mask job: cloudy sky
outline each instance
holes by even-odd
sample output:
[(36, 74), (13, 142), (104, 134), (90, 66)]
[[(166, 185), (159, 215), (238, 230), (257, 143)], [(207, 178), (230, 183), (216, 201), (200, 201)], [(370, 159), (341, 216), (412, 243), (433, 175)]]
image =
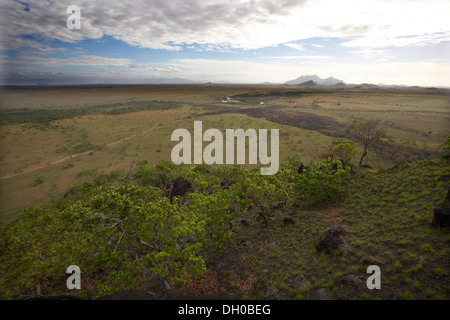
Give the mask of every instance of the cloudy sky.
[[(0, 0), (0, 70), (2, 84), (22, 84), (145, 83), (158, 78), (180, 78), (203, 82), (259, 83), (268, 81), (282, 83), (302, 75), (316, 74), (323, 78), (333, 76), (349, 83), (375, 83), (429, 86), (450, 86), (450, 1), (391, 0), (387, 1), (353, 0), (186, 0)], [(78, 5), (81, 11), (81, 29), (67, 29), (67, 20), (71, 14), (66, 11), (70, 5)]]

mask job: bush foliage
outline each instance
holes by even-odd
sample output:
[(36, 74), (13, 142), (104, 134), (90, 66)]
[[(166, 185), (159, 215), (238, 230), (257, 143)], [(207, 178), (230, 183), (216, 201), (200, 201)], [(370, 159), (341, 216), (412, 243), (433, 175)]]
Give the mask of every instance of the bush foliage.
[[(278, 174), (271, 176), (260, 176), (258, 168), (248, 171), (239, 166), (214, 168), (204, 165), (191, 169), (163, 162), (155, 166), (139, 165), (131, 175), (116, 171), (107, 174), (100, 174), (95, 170), (79, 173), (79, 177), (88, 174), (91, 181), (80, 182), (72, 187), (73, 192), (58, 202), (28, 209), (14, 222), (0, 225), (0, 265), (2, 276), (0, 280), (0, 293), (3, 298), (25, 297), (38, 284), (47, 294), (65, 292), (66, 267), (73, 264), (78, 265), (82, 271), (85, 290), (79, 295), (99, 296), (123, 289), (136, 289), (142, 286), (152, 277), (161, 277), (175, 284), (188, 284), (206, 271), (205, 259), (220, 252), (229, 244), (233, 236), (233, 220), (250, 210), (262, 216), (267, 226), (270, 216), (278, 213), (277, 208), (290, 205), (293, 194), (297, 192), (301, 201), (317, 203), (333, 198), (342, 192), (340, 181), (349, 171), (336, 161), (337, 170), (333, 169), (333, 163), (321, 162), (312, 166), (307, 173), (297, 175), (298, 162), (292, 161), (282, 165)], [(192, 192), (183, 198), (175, 197), (173, 203), (168, 199), (172, 183), (180, 176), (190, 181), (193, 187)]]
[(344, 168), (341, 161), (328, 162), (323, 159), (321, 162), (313, 164), (308, 170), (304, 170), (302, 174), (297, 175), (295, 179), (295, 185), (300, 200), (313, 205), (332, 200), (341, 195), (344, 190), (343, 188), (342, 179), (350, 174), (350, 167), (348, 166)]

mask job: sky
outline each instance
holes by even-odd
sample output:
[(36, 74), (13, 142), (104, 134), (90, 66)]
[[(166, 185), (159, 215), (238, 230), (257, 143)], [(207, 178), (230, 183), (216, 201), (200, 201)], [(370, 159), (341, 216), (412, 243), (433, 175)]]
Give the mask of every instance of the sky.
[[(348, 83), (365, 83), (450, 87), (450, 1), (382, 0), (296, 0), (119, 0), (0, 0), (0, 84), (47, 84), (148, 83), (158, 79), (186, 79), (197, 82), (230, 83), (283, 83), (301, 76), (315, 74), (323, 78), (332, 76)], [(80, 7), (80, 29), (69, 29), (66, 22), (73, 13), (66, 11), (71, 4)]]

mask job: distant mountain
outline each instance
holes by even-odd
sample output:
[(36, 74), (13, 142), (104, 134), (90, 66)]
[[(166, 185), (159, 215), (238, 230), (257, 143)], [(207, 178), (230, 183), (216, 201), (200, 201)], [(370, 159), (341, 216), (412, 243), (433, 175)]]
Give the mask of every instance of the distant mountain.
[(327, 77), (329, 78), (323, 79), (323, 83), (319, 83), (320, 85), (325, 86), (333, 86), (339, 84), (344, 84), (344, 82), (343, 81), (332, 77)]
[(299, 85), (310, 82), (311, 81), (315, 83), (315, 85), (324, 86), (333, 86), (339, 84), (345, 84), (344, 81), (331, 77), (330, 77), (323, 79), (316, 75), (305, 75), (307, 76), (302, 76), (296, 79), (288, 81), (284, 84), (289, 85)]
[(317, 84), (312, 80), (311, 80), (298, 84), (298, 86), (317, 86)]
[(298, 85), (306, 82), (311, 81), (315, 82), (316, 84), (324, 80), (321, 79), (321, 78), (316, 75), (308, 75), (304, 76), (300, 76), (299, 78), (292, 80), (286, 82), (285, 84), (290, 85)]
[(363, 84), (359, 84), (356, 88), (378, 88), (380, 87), (374, 84), (366, 83), (361, 83)]

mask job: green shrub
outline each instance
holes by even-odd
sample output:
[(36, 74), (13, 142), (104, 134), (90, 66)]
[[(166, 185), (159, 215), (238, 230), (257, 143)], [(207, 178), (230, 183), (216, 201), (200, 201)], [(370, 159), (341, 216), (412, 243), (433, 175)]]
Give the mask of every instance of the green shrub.
[(350, 167), (343, 168), (342, 163), (339, 161), (328, 162), (324, 160), (314, 164), (305, 172), (297, 175), (295, 179), (295, 185), (299, 200), (306, 202), (308, 204), (313, 205), (332, 200), (341, 195), (344, 190), (342, 183), (342, 179), (350, 174)]
[[(62, 215), (65, 230), (72, 230), (70, 238), (74, 241), (65, 249), (67, 254), (72, 255), (75, 261), (85, 260), (85, 257), (95, 257), (89, 265), (109, 266), (110, 273), (128, 266), (131, 274), (114, 277), (115, 281), (122, 279), (131, 284), (139, 274), (133, 266), (138, 261), (144, 261), (153, 272), (172, 279), (177, 282), (187, 282), (193, 277), (201, 275), (206, 269), (201, 253), (207, 248), (214, 250), (221, 249), (230, 238), (229, 223), (231, 216), (228, 211), (230, 197), (224, 192), (212, 195), (190, 194), (188, 207), (175, 200), (172, 205), (167, 197), (163, 197), (161, 189), (154, 187), (129, 186), (112, 188), (106, 191), (99, 192), (65, 210)], [(143, 267), (138, 263), (136, 267)]]
[(36, 178), (34, 182), (34, 186), (37, 186), (45, 182), (45, 178), (41, 176), (41, 177)]
[(259, 210), (265, 221), (266, 225), (268, 224), (267, 214), (272, 211), (275, 207), (285, 203), (289, 197), (289, 192), (292, 188), (292, 184), (288, 182), (291, 172), (289, 169), (280, 170), (278, 176), (272, 175), (264, 176), (260, 174), (258, 169), (257, 169), (250, 172), (237, 183), (232, 186), (232, 194), (235, 200), (243, 206), (254, 203)]

